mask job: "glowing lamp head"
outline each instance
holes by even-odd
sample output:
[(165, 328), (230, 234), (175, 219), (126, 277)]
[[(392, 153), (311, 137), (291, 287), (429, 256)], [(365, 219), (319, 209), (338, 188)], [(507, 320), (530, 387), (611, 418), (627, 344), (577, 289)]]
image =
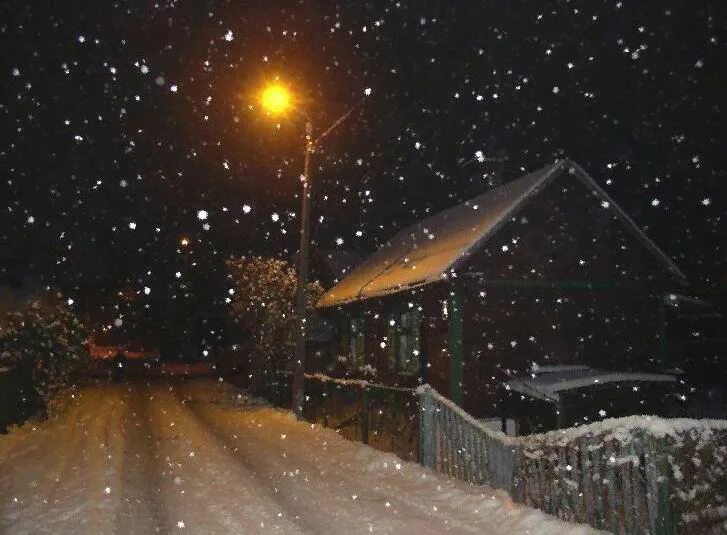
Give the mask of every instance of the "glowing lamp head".
[(290, 106), (290, 95), (287, 89), (283, 86), (279, 84), (275, 84), (268, 87), (263, 91), (261, 99), (262, 104), (266, 111), (272, 114), (277, 115), (285, 112)]

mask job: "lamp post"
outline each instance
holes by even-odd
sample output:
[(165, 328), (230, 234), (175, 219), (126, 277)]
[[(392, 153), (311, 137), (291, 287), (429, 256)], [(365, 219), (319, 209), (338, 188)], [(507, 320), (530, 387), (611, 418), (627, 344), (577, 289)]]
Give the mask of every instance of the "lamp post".
[[(264, 90), (261, 97), (262, 106), (272, 115), (280, 115), (291, 109), (305, 118), (305, 139), (303, 172), (300, 178), (303, 187), (302, 198), (299, 256), (295, 307), (296, 319), (294, 365), (292, 391), (292, 410), (298, 419), (302, 419), (305, 399), (306, 319), (306, 304), (309, 262), (311, 194), (312, 186), (310, 171), (310, 159), (315, 146), (325, 137), (347, 119), (354, 110), (359, 107), (363, 99), (333, 122), (317, 139), (313, 139), (313, 125), (309, 116), (303, 111), (292, 106), (290, 94), (285, 87), (275, 83)], [(365, 95), (369, 94), (368, 89)]]

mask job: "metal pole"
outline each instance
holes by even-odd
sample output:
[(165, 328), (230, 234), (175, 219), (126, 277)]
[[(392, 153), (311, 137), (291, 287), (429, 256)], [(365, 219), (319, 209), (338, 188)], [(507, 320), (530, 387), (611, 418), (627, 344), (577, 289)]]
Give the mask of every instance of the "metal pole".
[(305, 399), (305, 351), (306, 329), (306, 292), (308, 280), (308, 272), (310, 237), (310, 209), (311, 183), (309, 175), (310, 156), (313, 148), (312, 131), (312, 123), (308, 120), (305, 127), (304, 169), (301, 178), (303, 187), (302, 198), (301, 223), (297, 286), (296, 297), (296, 324), (293, 383), (292, 390), (292, 410), (298, 419), (302, 419)]

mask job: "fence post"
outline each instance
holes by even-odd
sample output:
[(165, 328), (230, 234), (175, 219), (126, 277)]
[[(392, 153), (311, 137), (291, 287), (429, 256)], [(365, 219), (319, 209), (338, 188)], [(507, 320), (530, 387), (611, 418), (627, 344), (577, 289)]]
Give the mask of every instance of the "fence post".
[(670, 501), (669, 491), (671, 474), (666, 447), (666, 441), (662, 440), (652, 439), (650, 445), (653, 466), (653, 470), (650, 475), (652, 480), (649, 483), (650, 491), (656, 493), (653, 504), (656, 506), (656, 513), (655, 517), (656, 525), (654, 531), (655, 535), (672, 535), (675, 531), (676, 524)]
[(424, 385), (417, 393), (419, 397), (419, 463), (423, 466), (433, 469), (435, 468), (434, 435), (434, 407), (432, 391), (430, 385)]
[(368, 444), (369, 424), (369, 412), (368, 391), (368, 387), (363, 385), (362, 390), (362, 441), (364, 444)]

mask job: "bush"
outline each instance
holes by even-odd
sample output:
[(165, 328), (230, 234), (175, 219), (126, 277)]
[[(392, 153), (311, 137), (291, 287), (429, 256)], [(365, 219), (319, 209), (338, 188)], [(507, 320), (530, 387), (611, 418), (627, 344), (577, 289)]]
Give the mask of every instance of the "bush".
[(83, 326), (71, 311), (59, 304), (50, 305), (33, 302), (26, 309), (7, 313), (0, 320), (0, 363), (30, 368), (32, 372), (33, 386), (45, 412), (48, 409), (50, 402), (57, 393), (71, 386), (78, 375), (87, 365), (89, 358), (88, 353), (84, 345), (85, 339)]
[[(257, 390), (264, 387), (274, 371), (285, 369), (291, 364), (295, 345), (295, 302), (297, 279), (297, 274), (291, 265), (283, 260), (259, 257), (229, 258), (227, 266), (235, 286), (231, 314), (233, 320), (252, 341), (251, 348), (249, 377), (252, 389)], [(312, 313), (315, 302), (324, 291), (318, 282), (311, 282), (307, 288), (307, 304), (308, 314)]]

